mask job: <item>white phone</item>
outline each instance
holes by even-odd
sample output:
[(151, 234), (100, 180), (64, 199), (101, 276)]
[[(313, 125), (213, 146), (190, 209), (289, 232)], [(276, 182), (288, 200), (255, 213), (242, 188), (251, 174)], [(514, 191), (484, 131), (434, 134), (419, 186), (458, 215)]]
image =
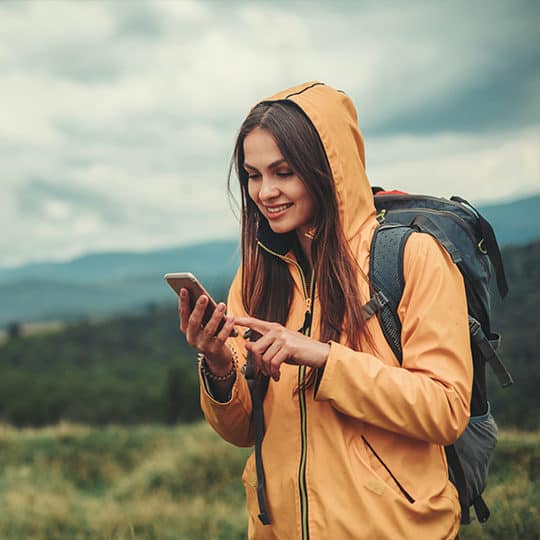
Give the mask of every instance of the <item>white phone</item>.
[[(209, 300), (201, 324), (206, 325), (212, 316), (217, 306), (216, 302), (199, 281), (192, 273), (186, 272), (182, 272), (180, 273), (168, 273), (164, 275), (164, 278), (172, 289), (179, 295), (182, 288), (186, 288), (189, 292), (190, 300), (190, 308), (193, 310), (198, 299), (203, 294), (207, 296)], [(220, 331), (225, 323), (225, 319), (223, 319), (216, 330), (216, 334)], [(238, 335), (236, 330), (233, 329), (232, 336)]]

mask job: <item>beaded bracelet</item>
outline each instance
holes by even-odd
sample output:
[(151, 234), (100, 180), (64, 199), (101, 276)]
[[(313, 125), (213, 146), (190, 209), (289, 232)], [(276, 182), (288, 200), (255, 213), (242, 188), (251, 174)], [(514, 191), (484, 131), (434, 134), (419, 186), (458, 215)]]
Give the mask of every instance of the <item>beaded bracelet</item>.
[(202, 353), (198, 353), (197, 357), (201, 371), (206, 378), (211, 381), (218, 382), (224, 382), (229, 380), (233, 378), (236, 374), (238, 363), (237, 357), (235, 352), (231, 349), (233, 360), (231, 370), (227, 374), (220, 376), (212, 373), (207, 364), (205, 355)]

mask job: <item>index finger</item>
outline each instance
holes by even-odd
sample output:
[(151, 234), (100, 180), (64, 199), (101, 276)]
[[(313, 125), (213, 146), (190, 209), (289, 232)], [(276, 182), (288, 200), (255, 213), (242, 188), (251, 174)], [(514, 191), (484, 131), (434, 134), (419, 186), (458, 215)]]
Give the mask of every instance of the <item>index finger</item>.
[(235, 317), (235, 325), (249, 328), (261, 334), (264, 334), (270, 331), (273, 327), (274, 323), (267, 322), (253, 317)]

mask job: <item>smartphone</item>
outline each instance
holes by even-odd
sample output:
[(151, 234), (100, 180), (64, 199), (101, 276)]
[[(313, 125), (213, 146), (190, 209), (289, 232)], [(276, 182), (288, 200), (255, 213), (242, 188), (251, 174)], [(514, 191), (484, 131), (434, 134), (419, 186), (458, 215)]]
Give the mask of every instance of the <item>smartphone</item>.
[[(207, 296), (209, 300), (201, 324), (206, 325), (212, 316), (217, 306), (216, 302), (199, 281), (192, 273), (186, 272), (181, 273), (168, 273), (164, 275), (164, 278), (172, 289), (179, 295), (182, 288), (186, 288), (189, 292), (190, 302), (190, 309), (193, 310), (198, 299), (203, 294)], [(220, 331), (225, 323), (225, 317), (217, 327), (216, 334)], [(238, 335), (236, 330), (233, 329), (232, 336)]]

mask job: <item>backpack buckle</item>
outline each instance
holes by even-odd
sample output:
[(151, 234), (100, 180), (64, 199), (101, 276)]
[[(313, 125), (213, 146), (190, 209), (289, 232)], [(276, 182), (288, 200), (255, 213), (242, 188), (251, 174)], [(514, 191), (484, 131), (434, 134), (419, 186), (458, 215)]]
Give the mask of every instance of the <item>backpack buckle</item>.
[(474, 318), (470, 316), (468, 317), (469, 321), (469, 325), (470, 331), (471, 336), (476, 337), (481, 330), (481, 326), (479, 322)]

